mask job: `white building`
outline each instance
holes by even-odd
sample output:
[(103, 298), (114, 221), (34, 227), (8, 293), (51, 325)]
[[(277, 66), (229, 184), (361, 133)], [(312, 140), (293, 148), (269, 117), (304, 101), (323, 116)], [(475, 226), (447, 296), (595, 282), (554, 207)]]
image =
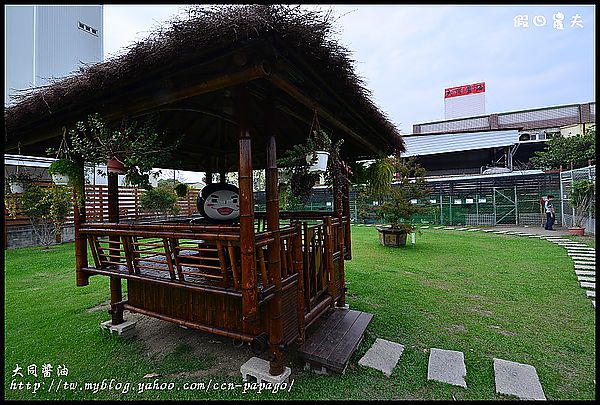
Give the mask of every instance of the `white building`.
[(11, 103), (10, 96), (23, 89), (47, 84), (50, 79), (64, 77), (77, 70), (85, 64), (103, 62), (103, 5), (79, 5), (75, 6), (59, 5), (5, 5), (5, 106)]

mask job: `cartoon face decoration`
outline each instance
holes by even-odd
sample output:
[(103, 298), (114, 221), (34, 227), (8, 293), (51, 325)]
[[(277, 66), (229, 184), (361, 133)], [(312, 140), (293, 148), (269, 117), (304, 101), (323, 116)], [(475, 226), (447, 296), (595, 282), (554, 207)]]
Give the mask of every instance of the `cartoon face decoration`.
[(237, 187), (233, 185), (224, 183), (216, 183), (205, 186), (198, 195), (197, 206), (200, 213), (207, 219), (213, 222), (228, 223), (236, 222), (239, 218), (239, 192)]

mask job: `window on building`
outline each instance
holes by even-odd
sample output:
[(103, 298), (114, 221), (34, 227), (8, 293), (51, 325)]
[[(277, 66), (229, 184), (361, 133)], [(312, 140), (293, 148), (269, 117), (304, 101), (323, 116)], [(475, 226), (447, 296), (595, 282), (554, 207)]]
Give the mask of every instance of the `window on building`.
[(98, 36), (98, 30), (89, 26), (89, 25), (83, 23), (79, 21), (78, 22), (78, 28), (89, 33), (93, 35)]

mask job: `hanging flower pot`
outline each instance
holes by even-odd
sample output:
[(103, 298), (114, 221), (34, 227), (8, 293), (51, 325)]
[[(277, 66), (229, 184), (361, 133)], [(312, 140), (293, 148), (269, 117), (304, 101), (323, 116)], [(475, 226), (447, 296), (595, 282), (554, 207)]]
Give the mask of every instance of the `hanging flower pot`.
[(24, 191), (24, 187), (22, 183), (18, 181), (12, 181), (14, 182), (10, 182), (9, 185), (11, 193), (16, 194), (25, 192)]
[(127, 172), (125, 167), (124, 164), (115, 158), (112, 158), (107, 161), (107, 169), (108, 173), (125, 174)]
[(53, 173), (51, 176), (54, 183), (54, 184), (59, 185), (68, 185), (70, 180), (69, 176), (64, 175), (59, 173)]
[(327, 171), (327, 164), (329, 156), (329, 152), (317, 150), (312, 153), (307, 154), (306, 159), (309, 166), (309, 172)]

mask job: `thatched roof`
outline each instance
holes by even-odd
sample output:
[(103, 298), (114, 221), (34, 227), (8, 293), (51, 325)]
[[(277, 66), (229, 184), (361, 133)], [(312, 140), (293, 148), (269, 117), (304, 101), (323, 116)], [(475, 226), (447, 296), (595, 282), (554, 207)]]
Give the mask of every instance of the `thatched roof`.
[[(286, 148), (303, 140), (308, 132), (313, 113), (306, 99), (318, 106), (322, 125), (332, 131), (334, 137), (347, 139), (342, 153), (351, 158), (370, 157), (376, 154), (391, 153), (395, 147), (404, 148), (398, 130), (372, 102), (370, 92), (354, 71), (350, 51), (331, 39), (333, 27), (331, 12), (311, 11), (285, 5), (253, 5), (247, 6), (190, 7), (187, 17), (172, 20), (168, 27), (159, 27), (145, 40), (132, 45), (123, 53), (104, 62), (83, 67), (79, 72), (45, 86), (25, 91), (17, 96), (17, 104), (5, 109), (6, 151), (14, 151), (20, 142), (22, 154), (42, 155), (47, 146), (57, 146), (64, 126), (68, 128), (91, 112), (98, 112), (115, 121), (122, 115), (135, 116), (159, 111), (162, 127), (174, 136), (176, 132), (187, 134), (181, 148), (184, 160), (195, 160), (180, 167), (191, 170), (232, 168), (236, 159), (230, 156), (235, 147), (226, 146), (237, 137), (236, 115), (231, 113), (231, 87), (222, 86), (211, 91), (204, 89), (220, 77), (229, 79), (250, 66), (258, 65), (263, 76), (251, 81), (235, 83), (246, 87), (252, 95), (248, 112), (253, 130), (260, 132), (268, 131), (261, 105), (270, 100), (275, 106), (279, 115), (273, 119), (275, 131), (287, 133), (277, 148)], [(181, 96), (185, 89), (204, 88), (202, 93)], [(290, 84), (301, 96), (292, 93), (276, 83)], [(217, 155), (222, 151), (225, 157), (205, 159), (208, 150)], [(171, 100), (172, 93), (181, 95)], [(336, 118), (327, 119), (327, 112)]]

